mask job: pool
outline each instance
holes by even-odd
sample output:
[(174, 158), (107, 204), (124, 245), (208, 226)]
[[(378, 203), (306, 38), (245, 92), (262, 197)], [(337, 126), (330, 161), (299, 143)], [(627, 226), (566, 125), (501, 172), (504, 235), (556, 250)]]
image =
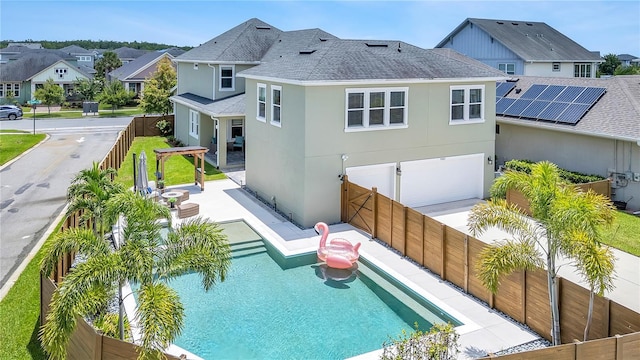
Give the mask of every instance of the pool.
[(233, 260), (227, 279), (208, 292), (202, 290), (200, 277), (195, 274), (185, 275), (169, 283), (179, 294), (186, 311), (185, 328), (175, 344), (205, 359), (343, 359), (378, 349), (391, 337), (395, 337), (403, 330), (411, 331), (416, 321), (421, 329), (428, 330), (434, 322), (450, 322), (457, 326), (462, 324), (457, 320), (400, 284), (365, 259), (359, 260), (357, 271), (332, 269), (318, 263), (315, 252), (286, 258), (243, 221), (220, 224), (231, 242)]

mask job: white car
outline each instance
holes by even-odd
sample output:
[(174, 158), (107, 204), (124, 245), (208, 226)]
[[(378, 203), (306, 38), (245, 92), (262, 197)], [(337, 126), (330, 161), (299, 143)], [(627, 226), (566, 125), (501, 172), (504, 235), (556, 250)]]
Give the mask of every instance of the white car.
[(22, 109), (19, 107), (12, 105), (0, 105), (0, 119), (4, 119), (7, 118), (11, 120), (15, 120), (19, 118), (22, 118), (23, 114)]

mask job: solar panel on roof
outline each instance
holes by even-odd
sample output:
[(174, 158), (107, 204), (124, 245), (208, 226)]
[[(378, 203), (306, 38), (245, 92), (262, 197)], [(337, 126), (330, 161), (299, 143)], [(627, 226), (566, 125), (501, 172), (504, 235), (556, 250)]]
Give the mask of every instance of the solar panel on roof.
[(568, 87), (558, 95), (554, 101), (557, 101), (570, 103), (572, 102), (584, 91), (585, 87), (570, 86), (566, 86)]
[(574, 103), (586, 104), (590, 105), (595, 104), (598, 100), (605, 92), (606, 88), (594, 87), (587, 87), (574, 101)]
[(559, 115), (556, 119), (558, 122), (570, 124), (576, 124), (584, 115), (589, 109), (590, 105), (582, 104), (574, 104), (569, 105), (566, 110)]
[(537, 100), (540, 100), (553, 101), (557, 96), (559, 94), (566, 88), (566, 86), (554, 85), (549, 85), (537, 98)]
[(538, 115), (538, 119), (544, 120), (548, 120), (552, 121), (556, 119), (569, 105), (568, 103), (552, 102)]
[(498, 82), (496, 88), (496, 96), (503, 97), (507, 95), (515, 86), (515, 82)]
[(547, 101), (535, 100), (519, 115), (522, 117), (533, 118), (537, 118), (538, 116), (551, 102)]
[(543, 92), (548, 86), (548, 85), (533, 84), (520, 98), (521, 99), (530, 99), (532, 100), (537, 98), (539, 94)]
[(520, 116), (520, 114), (526, 107), (530, 105), (533, 100), (525, 99), (518, 99), (512, 103), (505, 111), (504, 114), (507, 115), (516, 116)]
[(496, 104), (496, 113), (501, 115), (505, 113), (503, 112), (517, 99), (509, 98), (501, 98)]

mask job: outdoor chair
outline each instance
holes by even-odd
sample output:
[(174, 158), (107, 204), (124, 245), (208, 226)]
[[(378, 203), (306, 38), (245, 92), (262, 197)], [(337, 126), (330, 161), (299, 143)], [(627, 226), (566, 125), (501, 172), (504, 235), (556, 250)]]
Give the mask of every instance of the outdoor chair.
[(177, 206), (178, 212), (178, 218), (182, 219), (183, 218), (194, 216), (199, 214), (199, 204), (195, 203), (183, 203)]
[(180, 197), (180, 202), (183, 202), (189, 199), (189, 191), (185, 189), (174, 189), (170, 190), (173, 192), (177, 192), (182, 194)]
[(242, 136), (236, 136), (233, 145), (233, 149), (240, 148), (242, 151), (244, 148), (244, 137)]

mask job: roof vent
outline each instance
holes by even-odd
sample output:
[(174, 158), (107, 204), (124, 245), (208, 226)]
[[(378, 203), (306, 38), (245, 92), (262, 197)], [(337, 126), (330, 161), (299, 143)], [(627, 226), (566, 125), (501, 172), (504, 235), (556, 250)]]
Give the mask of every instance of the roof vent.
[(515, 26), (519, 25), (519, 23), (514, 22), (510, 23)]
[(398, 42), (398, 46), (397, 51), (399, 52), (403, 51), (401, 49), (401, 44), (402, 43)]
[(505, 23), (504, 22), (498, 21), (496, 23), (501, 25)]
[(311, 50), (302, 50), (298, 53), (300, 54), (309, 55), (307, 54), (312, 54), (317, 50), (315, 49)]
[(370, 43), (366, 43), (364, 44), (368, 47), (388, 47), (388, 44), (384, 43), (372, 43), (368, 42)]
[(321, 37), (318, 39), (322, 42), (324, 42), (328, 40), (328, 38)]
[(256, 25), (256, 29), (261, 30), (270, 30), (271, 28), (270, 26), (260, 25)]
[(533, 24), (531, 23), (526, 23), (527, 26), (533, 26)]

